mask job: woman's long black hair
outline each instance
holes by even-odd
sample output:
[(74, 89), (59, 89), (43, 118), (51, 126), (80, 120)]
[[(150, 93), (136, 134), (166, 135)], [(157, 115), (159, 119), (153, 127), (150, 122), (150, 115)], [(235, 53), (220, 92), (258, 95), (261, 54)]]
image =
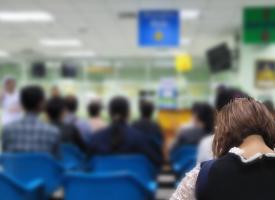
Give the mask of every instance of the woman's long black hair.
[(113, 151), (117, 150), (120, 147), (124, 140), (123, 123), (124, 125), (127, 121), (127, 120), (129, 113), (129, 104), (128, 100), (124, 97), (120, 96), (116, 97), (114, 97), (111, 101), (109, 105), (109, 114), (111, 118), (111, 147)]

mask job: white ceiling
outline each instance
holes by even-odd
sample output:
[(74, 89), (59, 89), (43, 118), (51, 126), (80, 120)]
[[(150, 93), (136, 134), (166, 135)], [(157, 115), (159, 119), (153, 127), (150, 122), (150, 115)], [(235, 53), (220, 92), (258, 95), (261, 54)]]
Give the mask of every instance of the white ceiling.
[[(211, 46), (223, 41), (227, 41), (231, 46), (233, 43), (234, 34), (240, 31), (242, 18), (242, 7), (249, 5), (275, 5), (275, 0), (0, 0), (0, 11), (35, 11), (39, 10), (51, 13), (55, 18), (54, 22), (44, 24), (34, 23), (16, 24), (0, 23), (0, 50), (5, 50), (13, 54), (17, 55), (23, 52), (30, 51), (39, 52), (43, 54), (58, 54), (63, 51), (72, 50), (93, 50), (97, 55), (104, 56), (148, 56), (152, 55), (157, 51), (168, 51), (170, 50), (148, 49), (142, 49), (137, 46), (137, 23), (135, 18), (123, 19), (119, 18), (118, 14), (122, 12), (135, 12), (141, 9), (157, 9), (161, 8), (166, 9), (199, 9), (201, 13), (200, 19), (189, 21), (182, 21), (182, 37), (192, 38), (193, 43), (188, 46), (183, 46), (175, 50), (181, 50), (189, 52), (194, 55), (203, 55), (206, 49)], [(47, 48), (40, 45), (38, 40), (42, 38), (78, 38), (83, 41), (82, 47), (64, 48)]]

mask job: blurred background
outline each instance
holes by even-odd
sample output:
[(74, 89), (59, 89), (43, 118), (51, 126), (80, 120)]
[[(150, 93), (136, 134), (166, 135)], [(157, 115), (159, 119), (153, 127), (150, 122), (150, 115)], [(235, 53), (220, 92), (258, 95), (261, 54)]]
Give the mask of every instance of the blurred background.
[[(207, 102), (214, 105), (216, 91), (218, 86), (238, 88), (256, 98), (263, 101), (275, 101), (275, 0), (194, 0), (190, 1), (178, 0), (24, 0), (0, 0), (0, 81), (4, 81), (5, 77), (11, 76), (15, 78), (19, 88), (31, 84), (41, 85), (50, 97), (56, 88), (63, 95), (73, 94), (78, 97), (79, 102), (78, 116), (87, 117), (86, 108), (91, 99), (98, 98), (102, 100), (104, 109), (112, 97), (119, 94), (128, 97), (131, 103), (131, 121), (138, 118), (138, 102), (142, 99), (153, 101), (157, 109), (154, 117), (161, 127), (165, 137), (165, 150), (169, 147), (175, 137), (179, 127), (188, 123), (191, 118), (191, 108), (194, 102)], [(110, 120), (105, 108), (102, 114), (105, 121)]]

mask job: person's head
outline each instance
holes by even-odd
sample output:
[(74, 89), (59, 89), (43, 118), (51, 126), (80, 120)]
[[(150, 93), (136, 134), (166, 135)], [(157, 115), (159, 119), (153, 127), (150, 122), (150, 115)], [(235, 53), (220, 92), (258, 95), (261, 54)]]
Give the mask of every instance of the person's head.
[(203, 129), (208, 133), (212, 133), (214, 125), (215, 117), (215, 111), (212, 106), (207, 103), (195, 103), (192, 108), (192, 116), (195, 126)]
[(139, 109), (141, 117), (141, 118), (146, 119), (151, 119), (153, 115), (154, 111), (155, 108), (153, 103), (151, 101), (145, 100), (141, 100), (139, 103)]
[(51, 92), (50, 96), (51, 94), (51, 97), (60, 97), (61, 96), (60, 91), (58, 87), (59, 86), (53, 86), (51, 89), (50, 94)]
[(267, 100), (262, 103), (266, 106), (266, 108), (272, 113), (270, 114), (274, 114), (274, 106), (272, 101), (271, 100)]
[(127, 98), (121, 96), (117, 96), (117, 97), (112, 98), (109, 104), (109, 114), (113, 122), (116, 121), (124, 122), (128, 120), (127, 119), (129, 114), (129, 103), (127, 99)]
[(217, 90), (217, 93), (215, 101), (215, 106), (217, 110), (218, 111), (219, 111), (226, 105), (232, 101), (236, 98), (245, 98), (249, 97), (248, 95), (240, 90), (235, 88), (230, 88), (222, 87)]
[(44, 99), (45, 97), (43, 89), (39, 86), (33, 85), (29, 86), (27, 86), (22, 89), (20, 93), (20, 100), (23, 107), (26, 112), (41, 112), (44, 106)]
[(62, 119), (64, 112), (65, 107), (63, 98), (58, 97), (53, 97), (49, 99), (46, 104), (46, 111), (50, 121), (54, 122), (58, 122), (62, 121)]
[(253, 99), (249, 98), (237, 98), (232, 102), (223, 107), (217, 116), (214, 139), (213, 144), (213, 152), (216, 157), (220, 157), (224, 155), (233, 147), (237, 147), (241, 145), (245, 138), (251, 135), (258, 135), (262, 137), (266, 145), (272, 149), (274, 148), (275, 140), (275, 124), (273, 120), (272, 116), (265, 106), (261, 103)]
[(4, 90), (9, 93), (13, 93), (15, 91), (16, 87), (16, 80), (12, 77), (6, 77), (4, 80)]
[(69, 95), (64, 98), (65, 108), (67, 112), (71, 113), (75, 113), (77, 111), (78, 107), (78, 101), (76, 96), (72, 95)]
[(90, 117), (99, 117), (102, 109), (102, 105), (100, 101), (91, 101), (89, 104), (87, 110), (88, 108), (88, 112)]

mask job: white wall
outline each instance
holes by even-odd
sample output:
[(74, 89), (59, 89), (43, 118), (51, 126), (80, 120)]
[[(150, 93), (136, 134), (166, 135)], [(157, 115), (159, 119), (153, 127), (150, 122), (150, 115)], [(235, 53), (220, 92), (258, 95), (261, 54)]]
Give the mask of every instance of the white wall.
[(238, 80), (240, 85), (242, 89), (246, 91), (251, 95), (256, 98), (262, 99), (261, 98), (261, 97), (266, 96), (270, 96), (273, 100), (275, 103), (275, 88), (267, 89), (260, 89), (255, 87), (255, 65), (257, 60), (260, 59), (274, 59), (275, 61), (275, 45), (243, 45), (241, 48), (241, 56), (239, 68), (238, 78), (236, 76), (236, 82)]

